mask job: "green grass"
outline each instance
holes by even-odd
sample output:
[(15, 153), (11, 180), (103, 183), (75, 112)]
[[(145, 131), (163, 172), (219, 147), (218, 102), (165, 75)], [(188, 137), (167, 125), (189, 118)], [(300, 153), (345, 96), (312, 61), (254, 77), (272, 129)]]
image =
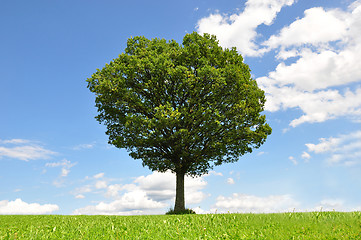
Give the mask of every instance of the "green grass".
[(77, 216), (43, 215), (28, 216), (16, 215), (0, 215), (0, 239), (361, 239), (361, 212), (342, 213), (338, 212), (311, 212), (309, 213), (252, 214), (233, 214), (181, 215), (135, 216)]

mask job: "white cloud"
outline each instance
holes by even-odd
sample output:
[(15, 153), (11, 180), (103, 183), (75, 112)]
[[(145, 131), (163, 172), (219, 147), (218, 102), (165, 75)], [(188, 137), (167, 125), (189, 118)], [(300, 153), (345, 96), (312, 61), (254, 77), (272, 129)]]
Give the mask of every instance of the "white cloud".
[(186, 203), (189, 204), (194, 204), (199, 203), (209, 196), (210, 195), (206, 194), (203, 192), (201, 190), (206, 187), (207, 183), (204, 179), (203, 177), (191, 178), (193, 177), (186, 177), (185, 180), (185, 195)]
[(300, 53), (300, 57), (294, 64), (287, 65), (282, 62), (276, 67), (275, 71), (269, 73), (268, 78), (262, 79), (261, 84), (265, 80), (280, 87), (292, 85), (299, 91), (313, 92), (314, 91), (324, 89), (331, 87), (340, 86), (350, 83), (359, 81), (361, 76), (361, 71), (359, 68), (361, 64), (356, 61), (360, 58), (356, 54), (360, 53), (361, 49), (353, 50), (345, 49), (339, 53), (329, 50), (323, 50), (320, 52), (314, 52), (308, 49), (303, 49)]
[(96, 179), (103, 178), (104, 177), (104, 173), (99, 173), (95, 175), (92, 177)]
[(74, 197), (77, 199), (83, 199), (86, 197), (84, 195), (80, 194), (79, 194)]
[[(53, 185), (54, 185), (57, 187), (63, 187), (64, 185), (65, 179), (68, 175), (70, 173), (70, 169), (78, 163), (73, 163), (70, 161), (66, 159), (61, 160), (63, 161), (55, 162), (49, 162), (45, 164), (45, 167), (50, 168), (54, 168), (61, 167), (60, 173), (58, 177), (53, 181)], [(45, 168), (42, 173), (46, 173), (47, 172)]]
[(120, 184), (111, 184), (113, 185), (109, 185), (107, 188), (106, 196), (108, 197), (117, 198), (115, 197), (119, 196), (119, 194), (121, 191), (125, 189), (125, 187)]
[(95, 188), (98, 189), (102, 189), (107, 188), (107, 182), (105, 181), (97, 181), (95, 184)]
[(235, 182), (233, 178), (228, 178), (227, 180), (227, 184), (231, 184), (229, 185), (235, 184)]
[(54, 167), (65, 166), (71, 163), (69, 162), (71, 161), (69, 161), (65, 159), (59, 162), (46, 163), (45, 166), (48, 167)]
[(261, 156), (267, 153), (262, 151), (258, 153), (257, 152), (257, 156)]
[(343, 199), (339, 199), (327, 198), (329, 199), (324, 199), (317, 204), (316, 205), (314, 208), (306, 210), (309, 211), (335, 211), (346, 212), (359, 211), (361, 210), (361, 206), (348, 206), (344, 200)]
[(220, 172), (217, 172), (213, 170), (212, 170), (208, 172), (209, 173), (205, 175), (208, 176), (213, 175), (216, 176), (222, 176), (224, 175)]
[(197, 29), (200, 34), (207, 33), (216, 35), (221, 45), (228, 48), (235, 47), (245, 56), (258, 56), (265, 52), (265, 49), (260, 49), (255, 42), (258, 35), (257, 30), (256, 32), (257, 27), (263, 24), (267, 25), (271, 25), (273, 21), (282, 7), (292, 5), (295, 0), (247, 0), (245, 8), (243, 12), (238, 14), (234, 14), (230, 16), (222, 15), (218, 13), (209, 16), (198, 21)]
[[(168, 171), (164, 173), (154, 172), (147, 176), (142, 176), (137, 178), (134, 182), (139, 185), (140, 189), (145, 190), (152, 199), (160, 201), (168, 199), (169, 200), (175, 198), (176, 186), (176, 175)], [(191, 204), (198, 203), (203, 200), (207, 196), (199, 190), (203, 189), (208, 183), (204, 181), (202, 177), (195, 178), (189, 177), (185, 177), (185, 193), (186, 203)]]
[(330, 164), (343, 164), (347, 166), (351, 166), (355, 164), (361, 164), (361, 131), (355, 132), (337, 137), (324, 138), (320, 138), (318, 144), (309, 143), (305, 144), (309, 152), (313, 152), (316, 154), (328, 154), (327, 161)]
[(95, 143), (92, 143), (88, 144), (80, 144), (74, 147), (73, 146), (73, 150), (77, 150), (90, 149), (94, 147), (95, 145)]
[(311, 155), (309, 153), (305, 152), (303, 152), (301, 156), (303, 160), (304, 158), (305, 162), (308, 162), (311, 157)]
[(204, 210), (199, 207), (198, 207), (191, 209), (197, 213), (195, 214), (206, 214), (210, 212)]
[[(265, 43), (270, 48), (280, 48), (278, 59), (286, 59), (293, 56), (299, 57), (295, 62), (288, 65), (282, 61), (267, 77), (261, 77), (257, 79), (261, 88), (265, 90), (267, 99), (266, 109), (270, 111), (277, 111), (281, 109), (296, 108), (300, 109), (304, 114), (291, 122), (290, 126), (295, 127), (306, 122), (310, 123), (321, 122), (340, 117), (349, 117), (353, 120), (361, 121), (361, 87), (349, 88), (351, 83), (361, 82), (361, 29), (360, 25), (361, 19), (361, 3), (354, 3), (352, 8), (346, 11), (332, 9), (326, 10), (319, 8), (305, 10), (305, 16), (282, 29), (278, 35), (273, 35)], [(310, 29), (313, 33), (311, 34), (304, 28), (313, 25)], [(335, 24), (329, 24), (329, 20)]]
[(135, 192), (125, 193), (121, 198), (109, 203), (101, 202), (94, 206), (88, 206), (84, 208), (76, 209), (72, 214), (78, 215), (82, 214), (97, 215), (124, 215), (147, 214), (157, 212), (157, 210), (165, 208), (168, 205), (165, 203), (163, 203), (152, 200), (148, 197), (144, 191), (133, 191)]
[(62, 168), (61, 173), (61, 177), (65, 177), (69, 174), (70, 170), (65, 168)]
[(305, 17), (295, 21), (288, 26), (282, 29), (278, 35), (273, 35), (266, 41), (263, 44), (271, 48), (276, 48), (280, 46), (284, 48), (291, 46), (299, 46), (305, 44), (311, 44), (319, 47), (321, 44), (339, 40), (346, 36), (347, 28), (347, 23), (343, 12), (336, 10), (325, 11), (322, 7), (318, 7), (309, 9), (304, 11)]
[(60, 177), (65, 177), (70, 173), (70, 169), (78, 163), (70, 163), (72, 162), (66, 159), (61, 160), (63, 161), (58, 162), (46, 163), (45, 166), (48, 167), (61, 167), (61, 172)]
[[(175, 174), (168, 171), (164, 173), (154, 172), (146, 176), (137, 177), (131, 184), (109, 184), (105, 181), (101, 180), (97, 180), (93, 185), (87, 185), (86, 187), (77, 189), (72, 193), (76, 196), (81, 195), (83, 196), (83, 193), (100, 193), (107, 197), (113, 198), (114, 200), (108, 203), (102, 202), (94, 206), (88, 206), (74, 211), (74, 214), (114, 214), (118, 215), (141, 214), (147, 214), (164, 213), (164, 208), (168, 207), (174, 204), (176, 190), (176, 186), (175, 182), (176, 178)], [(201, 177), (195, 178), (185, 177), (185, 196), (187, 205), (199, 203), (207, 197), (208, 195), (201, 191), (208, 183)]]
[(295, 165), (298, 165), (298, 161), (292, 156), (291, 155), (288, 159)]
[(53, 212), (59, 210), (58, 206), (54, 204), (46, 204), (42, 205), (37, 203), (28, 203), (24, 202), (20, 199), (16, 199), (15, 201), (10, 201), (6, 200), (0, 201), (0, 214), (4, 214), (8, 215), (15, 214), (48, 214)]
[(299, 51), (295, 49), (287, 50), (286, 51), (283, 47), (278, 53), (276, 56), (277, 60), (285, 60), (291, 58), (296, 57), (301, 55)]
[(157, 201), (162, 201), (172, 199), (175, 195), (175, 175), (170, 172), (163, 173), (157, 172), (153, 172), (152, 174), (145, 176), (140, 176), (133, 182), (141, 189), (147, 192), (148, 196)]
[(340, 140), (342, 139), (330, 137), (332, 138), (325, 139), (327, 138), (321, 138), (319, 139), (320, 143), (316, 144), (310, 144), (312, 143), (305, 144), (310, 152), (319, 153), (329, 152), (330, 151), (340, 144)]
[(10, 147), (4, 146), (0, 146), (0, 158), (5, 157), (17, 159), (25, 161), (41, 159), (47, 159), (49, 158), (56, 153), (40, 146), (35, 143), (30, 142), (32, 141), (21, 139), (13, 139), (11, 140), (2, 140), (1, 139), (0, 144), (12, 144), (19, 145), (21, 146)]
[(92, 187), (90, 185), (86, 185), (75, 189), (72, 193), (73, 194), (76, 196), (81, 195), (85, 194), (83, 193), (88, 193), (92, 192)]
[(251, 213), (249, 212), (256, 213), (286, 212), (291, 211), (295, 208), (299, 206), (299, 203), (294, 200), (290, 195), (278, 195), (263, 197), (259, 197), (251, 195), (233, 193), (232, 197), (227, 197), (221, 196), (217, 197), (216, 203), (214, 207), (216, 208), (218, 212), (226, 212)]
[(316, 211), (331, 211), (335, 210), (340, 211), (345, 211), (344, 202), (343, 200), (337, 199), (325, 199), (318, 203), (320, 204), (313, 209)]
[(334, 119), (343, 116), (351, 118), (353, 120), (361, 120), (361, 88), (356, 89), (355, 91), (347, 90), (342, 94), (337, 90), (329, 90), (313, 92), (302, 91), (298, 90), (294, 87), (285, 86), (281, 87), (277, 87), (275, 83), (272, 87), (272, 83), (261, 77), (258, 81), (260, 85), (266, 92), (267, 101), (266, 104), (266, 110), (274, 112), (281, 109), (298, 108), (305, 113), (300, 117), (291, 121), (290, 126), (295, 127), (306, 122), (311, 123), (323, 122), (330, 119)]
[(0, 138), (0, 144), (21, 144), (28, 143), (31, 141), (24, 139), (18, 139), (2, 140)]

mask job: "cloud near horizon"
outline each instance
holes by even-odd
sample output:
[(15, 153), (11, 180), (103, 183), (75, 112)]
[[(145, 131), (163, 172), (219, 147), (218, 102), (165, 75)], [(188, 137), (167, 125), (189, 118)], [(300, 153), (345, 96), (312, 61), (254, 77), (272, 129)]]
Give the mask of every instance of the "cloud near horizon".
[(214, 208), (219, 212), (226, 212), (249, 213), (266, 213), (285, 212), (292, 211), (299, 206), (299, 203), (295, 200), (289, 195), (278, 195), (273, 196), (261, 197), (250, 195), (245, 194), (233, 193), (231, 197), (218, 196), (215, 203)]
[(20, 215), (28, 215), (49, 214), (59, 210), (59, 206), (55, 204), (46, 204), (42, 205), (37, 203), (26, 203), (19, 198), (13, 201), (4, 200), (0, 201), (0, 214), (3, 215), (13, 215), (11, 214)]
[[(86, 198), (85, 194), (97, 192), (112, 200), (107, 202), (103, 201), (95, 205), (88, 206), (74, 210), (73, 214), (105, 214), (126, 215), (149, 214), (155, 214), (164, 213), (165, 209), (170, 207), (174, 204), (176, 188), (175, 179), (176, 179), (175, 174), (169, 172), (161, 173), (156, 171), (146, 176), (139, 176), (129, 184), (109, 184), (110, 181), (104, 178), (104, 174), (101, 173), (94, 175), (95, 182), (78, 189), (73, 192), (75, 198), (80, 199)], [(186, 203), (191, 205), (202, 202), (208, 195), (201, 191), (207, 184), (203, 177), (194, 178), (188, 177), (185, 178), (185, 191)]]
[(356, 206), (352, 207), (346, 206), (345, 200), (339, 199), (335, 199), (329, 198), (323, 199), (310, 208), (305, 208), (299, 201), (295, 200), (293, 196), (287, 194), (283, 195), (258, 196), (246, 194), (237, 193), (233, 193), (230, 197), (225, 197), (221, 195), (217, 197), (216, 202), (210, 211), (206, 211), (202, 209), (196, 209), (200, 213), (271, 213), (294, 212), (302, 212), (325, 211), (359, 211), (361, 208), (361, 206)]
[[(80, 208), (74, 210), (72, 214), (77, 215), (127, 215), (162, 214), (174, 204), (175, 190), (175, 176), (169, 172), (164, 173), (154, 172), (148, 175), (138, 177), (129, 184), (109, 184), (102, 173), (98, 174), (95, 183), (87, 185), (83, 188), (73, 193), (76, 199), (82, 199), (86, 198), (84, 194), (92, 194), (96, 189), (98, 194), (102, 194), (110, 200), (108, 201), (102, 201), (94, 205), (90, 205)], [(288, 194), (280, 195), (258, 196), (240, 193), (234, 193), (227, 197), (222, 195), (217, 196), (215, 203), (207, 210), (197, 207), (192, 207), (198, 214), (213, 213), (273, 213), (299, 211), (330, 211), (334, 210), (341, 211), (346, 211), (360, 209), (360, 207), (347, 208), (344, 201), (337, 199), (323, 199), (309, 208), (304, 208), (304, 206), (292, 196)], [(206, 180), (201, 177), (196, 179), (190, 178), (186, 178), (186, 201), (187, 205), (196, 206), (195, 204), (202, 202), (208, 195), (201, 191), (207, 184)], [(96, 185), (101, 180), (105, 185), (97, 189)]]

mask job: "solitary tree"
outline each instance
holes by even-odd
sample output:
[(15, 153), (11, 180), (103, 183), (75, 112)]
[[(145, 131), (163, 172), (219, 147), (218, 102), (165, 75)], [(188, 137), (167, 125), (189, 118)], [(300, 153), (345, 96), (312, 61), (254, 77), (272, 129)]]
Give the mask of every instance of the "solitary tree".
[(215, 166), (223, 163), (236, 162), (241, 156), (264, 143), (271, 130), (270, 126), (266, 123), (265, 116), (260, 114), (264, 110), (265, 99), (264, 92), (258, 88), (256, 81), (251, 78), (250, 69), (243, 61), (242, 56), (234, 49), (221, 49), (215, 36), (207, 34), (201, 35), (194, 33), (185, 35), (182, 46), (173, 40), (155, 39), (150, 40), (144, 37), (136, 37), (128, 39), (125, 52), (87, 79), (88, 87), (96, 96), (96, 104), (99, 114), (96, 119), (107, 126), (106, 133), (109, 137), (109, 143), (119, 148), (126, 148), (132, 158), (143, 160), (143, 166), (147, 166), (153, 171), (163, 172), (170, 170), (176, 174), (176, 196), (174, 212), (179, 212), (185, 210), (184, 183), (184, 175), (199, 176), (206, 173)]

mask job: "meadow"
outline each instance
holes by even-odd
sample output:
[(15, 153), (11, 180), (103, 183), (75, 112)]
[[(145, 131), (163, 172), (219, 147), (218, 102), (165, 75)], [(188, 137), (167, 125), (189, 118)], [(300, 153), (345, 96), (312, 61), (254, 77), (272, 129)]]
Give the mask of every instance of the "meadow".
[(304, 213), (293, 212), (289, 213), (265, 214), (225, 214), (187, 215), (164, 215), (142, 216), (80, 216), (58, 215), (0, 215), (0, 239), (361, 239), (361, 212), (310, 212)]

